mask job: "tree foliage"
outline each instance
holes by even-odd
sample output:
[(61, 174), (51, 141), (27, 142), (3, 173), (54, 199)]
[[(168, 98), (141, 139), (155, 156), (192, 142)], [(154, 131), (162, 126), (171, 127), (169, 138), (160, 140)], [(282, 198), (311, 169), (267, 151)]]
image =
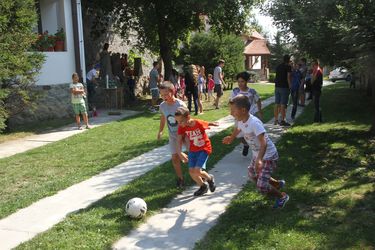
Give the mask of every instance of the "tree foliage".
[(206, 73), (213, 73), (214, 68), (217, 66), (219, 59), (225, 59), (225, 78), (234, 78), (236, 74), (244, 69), (244, 58), (243, 54), (244, 46), (243, 42), (239, 36), (231, 34), (220, 36), (214, 33), (195, 33), (192, 37), (187, 47), (184, 52), (184, 62), (191, 64), (203, 65), (206, 69)]
[(174, 51), (178, 51), (178, 46), (182, 41), (186, 41), (191, 31), (195, 31), (202, 30), (202, 13), (208, 17), (212, 30), (221, 35), (225, 33), (233, 33), (240, 34), (245, 25), (251, 6), (260, 0), (178, 0), (174, 1), (160, 0), (110, 0), (106, 1), (96, 0), (91, 3), (92, 8), (99, 8), (113, 14), (111, 16), (117, 30), (125, 40), (134, 29), (138, 34), (138, 46), (141, 48), (147, 48), (154, 52), (159, 53), (164, 62), (165, 70), (165, 76), (167, 79), (172, 69), (172, 60), (174, 56)]
[(293, 52), (285, 41), (283, 40), (281, 32), (277, 32), (274, 39), (275, 40), (274, 43), (270, 45), (271, 54), (269, 62), (271, 71), (275, 71), (277, 65), (281, 63), (284, 54), (292, 54)]
[(43, 56), (38, 53), (29, 53), (31, 45), (36, 39), (36, 34), (31, 30), (36, 24), (37, 18), (35, 10), (34, 0), (2, 0), (0, 3), (0, 90), (0, 131), (5, 128), (5, 122), (8, 117), (13, 115), (31, 104), (32, 97), (29, 92), (30, 86), (34, 83), (34, 79), (43, 61)]
[[(369, 79), (368, 87), (371, 91), (373, 98), (374, 115), (375, 113), (375, 77), (374, 73), (375, 63), (375, 0), (319, 0), (315, 1), (305, 0), (289, 0), (287, 1), (272, 1), (268, 8), (268, 10), (278, 25), (285, 31), (292, 33), (300, 49), (313, 57), (318, 58), (325, 63), (332, 65), (343, 65), (355, 71), (357, 76), (364, 75)], [(372, 129), (375, 134), (375, 114)]]

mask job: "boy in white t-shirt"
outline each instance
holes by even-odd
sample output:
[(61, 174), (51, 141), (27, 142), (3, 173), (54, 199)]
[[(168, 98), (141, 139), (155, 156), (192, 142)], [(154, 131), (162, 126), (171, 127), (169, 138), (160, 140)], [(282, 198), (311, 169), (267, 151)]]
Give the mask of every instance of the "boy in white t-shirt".
[(276, 180), (271, 177), (272, 172), (276, 169), (277, 165), (278, 155), (276, 147), (268, 136), (262, 122), (256, 117), (250, 114), (249, 113), (251, 105), (248, 97), (243, 95), (238, 95), (230, 101), (231, 107), (231, 113), (238, 122), (237, 132), (223, 139), (223, 144), (230, 144), (236, 137), (236, 135), (242, 131), (247, 142), (252, 150), (253, 158), (248, 169), (249, 176), (252, 181), (256, 182), (257, 188), (261, 193), (277, 197), (277, 199), (274, 208), (280, 208), (284, 207), (289, 198), (288, 194), (278, 191), (285, 186), (285, 180)]

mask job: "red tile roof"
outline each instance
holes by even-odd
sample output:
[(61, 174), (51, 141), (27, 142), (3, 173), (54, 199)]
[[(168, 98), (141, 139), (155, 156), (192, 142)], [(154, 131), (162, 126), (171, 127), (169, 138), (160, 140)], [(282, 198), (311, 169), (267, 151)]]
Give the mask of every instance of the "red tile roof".
[(245, 46), (244, 53), (246, 55), (269, 55), (271, 54), (270, 51), (267, 46), (267, 40), (261, 39), (263, 40), (255, 40), (251, 41), (248, 45)]

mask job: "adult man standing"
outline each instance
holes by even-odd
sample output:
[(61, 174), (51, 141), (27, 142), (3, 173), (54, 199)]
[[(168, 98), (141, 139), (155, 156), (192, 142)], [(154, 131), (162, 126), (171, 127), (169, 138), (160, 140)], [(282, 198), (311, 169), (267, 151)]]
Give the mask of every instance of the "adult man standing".
[(94, 108), (93, 101), (96, 92), (95, 88), (97, 87), (98, 83), (96, 79), (97, 75), (97, 70), (99, 69), (99, 65), (97, 65), (93, 64), (90, 71), (87, 73), (86, 78), (87, 85), (88, 101), (89, 110), (91, 110)]
[(277, 66), (276, 70), (275, 87), (275, 96), (274, 119), (274, 124), (277, 125), (279, 119), (279, 115), (281, 112), (281, 120), (279, 124), (282, 126), (290, 126), (290, 124), (285, 121), (287, 104), (288, 103), (291, 86), (291, 76), (290, 55), (284, 55), (283, 59), (283, 63)]
[(159, 70), (158, 72), (159, 66), (159, 64), (156, 60), (153, 64), (153, 68), (150, 72), (149, 77), (149, 86), (152, 98), (151, 100), (151, 104), (150, 111), (154, 113), (155, 112), (157, 112), (156, 108), (157, 102), (159, 98), (159, 94), (158, 83), (160, 79), (159, 78)]
[(216, 109), (219, 109), (219, 100), (222, 95), (223, 95), (223, 91), (224, 77), (222, 69), (224, 67), (225, 61), (221, 59), (218, 64), (214, 70), (214, 84), (215, 82), (214, 92), (216, 92), (217, 96), (216, 100), (215, 101), (215, 105)]

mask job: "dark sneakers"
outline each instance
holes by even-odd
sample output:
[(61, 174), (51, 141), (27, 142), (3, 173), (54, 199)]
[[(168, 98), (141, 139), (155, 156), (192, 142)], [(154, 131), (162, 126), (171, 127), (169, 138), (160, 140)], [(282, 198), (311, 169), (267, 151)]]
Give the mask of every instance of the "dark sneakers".
[(243, 156), (247, 156), (249, 151), (249, 145), (244, 145), (242, 153)]
[(210, 192), (214, 192), (216, 188), (214, 177), (212, 174), (210, 174), (211, 180), (208, 181), (208, 185), (209, 185)]
[(291, 126), (289, 123), (284, 120), (280, 122), (280, 125), (283, 126)]
[(179, 178), (177, 180), (177, 188), (183, 189), (184, 187), (184, 180)]
[(286, 203), (289, 201), (289, 196), (285, 193), (284, 192), (282, 193), (283, 197), (278, 199), (277, 199), (273, 207), (274, 208), (284, 208)]
[(208, 185), (206, 183), (202, 183), (204, 184), (195, 192), (194, 191), (194, 196), (200, 196), (206, 193), (207, 193), (208, 189)]

